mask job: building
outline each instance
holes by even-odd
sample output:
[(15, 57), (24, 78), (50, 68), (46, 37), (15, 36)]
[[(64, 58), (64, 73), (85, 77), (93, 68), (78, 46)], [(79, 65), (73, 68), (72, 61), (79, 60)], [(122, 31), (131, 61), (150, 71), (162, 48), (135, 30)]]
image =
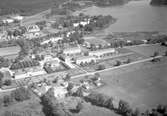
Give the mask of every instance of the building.
[(14, 73), (14, 78), (17, 79), (21, 79), (29, 77), (41, 75), (46, 74), (45, 70), (39, 67), (32, 67), (34, 68), (30, 68), (15, 70)]
[(54, 87), (54, 96), (58, 99), (64, 98), (67, 94), (68, 93), (67, 89), (63, 88), (65, 87), (57, 86), (59, 87)]
[(2, 22), (6, 24), (9, 24), (14, 22), (14, 19), (3, 19)]
[(80, 65), (82, 63), (83, 64), (92, 62), (96, 62), (96, 58), (93, 56), (84, 56), (76, 58), (76, 64)]
[(0, 56), (5, 58), (8, 59), (14, 59), (18, 56), (21, 49), (19, 46), (14, 46), (10, 47), (0, 48)]
[(100, 58), (104, 56), (105, 56), (116, 53), (116, 50), (114, 48), (111, 48), (107, 49), (103, 49), (95, 51), (91, 51), (89, 52), (89, 56), (94, 56), (98, 58)]
[(51, 61), (47, 61), (46, 64), (50, 66), (52, 68), (59, 67), (60, 65), (60, 60), (57, 58), (52, 59)]
[(31, 25), (27, 27), (27, 31), (30, 33), (35, 33), (40, 31), (40, 28), (36, 25)]
[(19, 15), (15, 15), (17, 16), (13, 16), (12, 19), (20, 21), (23, 20), (24, 17)]
[(73, 23), (73, 27), (78, 27), (80, 24), (81, 23)]
[(40, 35), (41, 37), (41, 32), (35, 32), (33, 33), (26, 33), (24, 34), (26, 38), (30, 39), (39, 37)]
[(69, 56), (70, 55), (80, 54), (81, 53), (81, 49), (80, 46), (75, 47), (69, 48), (68, 48), (63, 51), (64, 54)]
[(49, 39), (42, 42), (41, 45), (48, 44), (50, 42), (54, 43), (59, 42), (57, 41), (64, 39), (61, 37), (53, 37)]

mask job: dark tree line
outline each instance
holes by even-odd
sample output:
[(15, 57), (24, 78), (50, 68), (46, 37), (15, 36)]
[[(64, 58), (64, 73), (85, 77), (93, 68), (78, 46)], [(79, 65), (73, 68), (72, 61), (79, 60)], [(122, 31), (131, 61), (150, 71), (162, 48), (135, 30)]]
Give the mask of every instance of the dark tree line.
[(14, 63), (11, 65), (10, 69), (13, 70), (25, 68), (37, 66), (39, 66), (39, 62), (35, 60), (31, 60), (29, 61), (25, 61)]

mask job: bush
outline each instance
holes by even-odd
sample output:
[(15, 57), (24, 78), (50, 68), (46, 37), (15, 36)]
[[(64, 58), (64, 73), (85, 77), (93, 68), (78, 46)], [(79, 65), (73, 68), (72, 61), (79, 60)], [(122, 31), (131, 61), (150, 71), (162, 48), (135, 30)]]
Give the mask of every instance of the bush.
[(83, 108), (83, 104), (80, 102), (79, 102), (76, 107), (76, 111), (79, 113)]
[(131, 110), (129, 104), (125, 101), (121, 100), (120, 99), (119, 104), (118, 110), (120, 114), (125, 115)]
[(129, 57), (126, 62), (125, 60), (126, 65), (127, 64), (131, 63), (131, 59)]
[(107, 108), (112, 110), (113, 108), (113, 98), (111, 97), (106, 96), (102, 94), (96, 93), (92, 93), (90, 94), (86, 97), (85, 98), (86, 101), (90, 102), (94, 105), (95, 105)]
[(165, 56), (167, 56), (167, 50), (165, 53)]
[(3, 73), (0, 72), (0, 89), (3, 85), (3, 80), (4, 76)]
[(13, 97), (16, 101), (22, 101), (30, 99), (31, 95), (28, 89), (27, 89), (23, 87), (19, 87), (21, 88), (17, 89), (11, 93), (11, 97), (12, 95)]
[(3, 98), (3, 100), (4, 106), (8, 106), (13, 102), (13, 98), (9, 95), (5, 95)]
[(50, 89), (46, 94), (41, 97), (41, 99), (43, 107), (43, 112), (44, 112), (46, 116), (71, 116), (70, 112), (65, 109), (63, 105), (63, 104), (58, 103), (57, 99), (54, 97), (54, 94), (53, 89)]
[(97, 70), (104, 70), (105, 68), (105, 66), (103, 65), (98, 65), (96, 69)]
[(154, 52), (153, 56), (151, 57), (155, 57), (159, 55), (159, 52)]
[(5, 80), (4, 85), (9, 86), (10, 86), (12, 82), (10, 81), (12, 80), (7, 79), (9, 80)]
[(121, 61), (116, 61), (116, 64), (113, 66), (120, 66), (121, 65)]

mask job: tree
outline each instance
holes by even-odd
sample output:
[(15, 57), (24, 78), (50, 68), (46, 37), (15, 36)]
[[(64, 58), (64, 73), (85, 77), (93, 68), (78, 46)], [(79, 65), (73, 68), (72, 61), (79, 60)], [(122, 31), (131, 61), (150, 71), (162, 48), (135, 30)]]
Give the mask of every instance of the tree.
[(2, 72), (0, 72), (0, 89), (3, 85), (3, 78), (4, 76)]
[(165, 56), (167, 56), (167, 51), (165, 51)]
[(70, 81), (71, 77), (70, 74), (67, 74), (65, 78), (64, 77), (64, 81)]
[(79, 102), (76, 107), (76, 111), (79, 113), (83, 108), (83, 104), (80, 102)]
[(43, 110), (46, 116), (69, 116), (71, 115), (70, 112), (65, 109), (63, 104), (59, 103), (58, 101), (54, 96), (54, 91), (52, 87), (46, 94), (41, 97), (42, 104), (43, 106)]
[(121, 61), (117, 60), (115, 66), (120, 66), (121, 65)]
[(82, 92), (84, 92), (84, 88), (83, 87), (79, 87), (75, 94), (75, 95), (79, 97), (83, 97), (84, 93)]
[(11, 97), (12, 95), (13, 97), (16, 101), (22, 101), (30, 99), (31, 95), (31, 94), (28, 89), (24, 88), (25, 87), (21, 87), (15, 90), (11, 93)]
[(4, 107), (5, 106), (9, 106), (13, 101), (13, 100), (12, 96), (8, 95), (5, 95), (3, 98)]
[(103, 65), (98, 65), (96, 70), (104, 70), (105, 68), (105, 66)]
[(8, 86), (12, 85), (10, 84), (12, 83), (10, 79), (6, 80), (5, 79), (4, 85)]
[(93, 78), (91, 79), (94, 81), (98, 80), (100, 76), (100, 74), (99, 73), (95, 73)]
[(140, 112), (138, 108), (137, 107), (133, 113), (133, 116), (140, 116)]
[(151, 57), (155, 57), (159, 55), (159, 52), (154, 52), (153, 56)]
[(119, 104), (118, 110), (121, 114), (125, 115), (129, 112), (130, 108), (129, 104), (125, 101), (121, 100), (120, 99)]
[(159, 55), (159, 52), (154, 52), (153, 57), (152, 55), (153, 59), (150, 61), (155, 62), (156, 62), (160, 61), (160, 58), (156, 57)]
[(125, 63), (129, 64), (130, 62), (131, 64), (131, 59), (129, 57)]
[(67, 89), (68, 92), (70, 92), (74, 86), (74, 84), (73, 83), (69, 83)]

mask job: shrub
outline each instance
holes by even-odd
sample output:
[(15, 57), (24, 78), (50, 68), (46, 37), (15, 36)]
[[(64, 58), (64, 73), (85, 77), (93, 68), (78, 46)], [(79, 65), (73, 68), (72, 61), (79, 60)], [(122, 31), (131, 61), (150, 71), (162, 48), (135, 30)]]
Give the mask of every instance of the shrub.
[(106, 96), (102, 94), (96, 93), (92, 93), (90, 94), (86, 97), (85, 98), (86, 101), (90, 102), (94, 105), (95, 105), (107, 108), (112, 110), (113, 108), (113, 98), (111, 97)]
[(130, 107), (128, 103), (126, 101), (122, 100), (121, 101), (120, 99), (119, 104), (118, 110), (120, 114), (125, 115), (130, 111)]
[(159, 55), (159, 52), (154, 52), (153, 56), (151, 57), (155, 57)]
[(96, 69), (97, 70), (104, 70), (105, 68), (105, 66), (103, 65), (98, 65)]
[(117, 60), (115, 65), (113, 66), (120, 66), (121, 65), (121, 61), (119, 61)]
[(53, 89), (50, 89), (46, 94), (41, 97), (42, 104), (43, 106), (43, 110), (46, 116), (71, 116), (70, 112), (65, 109), (63, 105), (63, 104), (58, 103), (57, 99), (54, 97), (54, 94)]
[(79, 102), (76, 107), (76, 111), (79, 113), (83, 108), (83, 104), (80, 102)]
[(17, 89), (11, 93), (11, 97), (12, 95), (16, 101), (22, 101), (30, 99), (31, 95), (28, 89), (27, 89), (23, 87), (19, 87), (21, 88)]
[(167, 56), (167, 50), (165, 53), (165, 56)]
[(12, 82), (10, 81), (12, 80), (7, 79), (9, 80), (5, 80), (4, 85), (9, 86), (10, 86)]
[(3, 100), (4, 106), (8, 106), (13, 102), (13, 98), (9, 95), (5, 95), (3, 98)]

